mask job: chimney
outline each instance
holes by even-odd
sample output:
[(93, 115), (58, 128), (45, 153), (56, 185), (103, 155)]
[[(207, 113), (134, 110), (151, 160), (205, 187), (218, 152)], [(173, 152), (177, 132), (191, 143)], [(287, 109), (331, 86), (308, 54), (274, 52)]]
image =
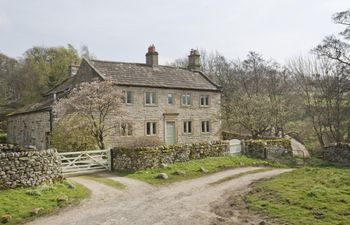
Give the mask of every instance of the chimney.
[(200, 55), (198, 50), (192, 49), (191, 48), (190, 55), (188, 57), (188, 69), (192, 70), (193, 71), (199, 71), (201, 70), (200, 59)]
[(154, 45), (153, 44), (148, 47), (148, 52), (146, 54), (146, 65), (154, 67), (152, 66), (158, 66), (158, 52), (156, 50)]
[(74, 61), (70, 64), (69, 68), (69, 72), (71, 77), (75, 76), (76, 75), (78, 71), (80, 66), (79, 65), (76, 61)]

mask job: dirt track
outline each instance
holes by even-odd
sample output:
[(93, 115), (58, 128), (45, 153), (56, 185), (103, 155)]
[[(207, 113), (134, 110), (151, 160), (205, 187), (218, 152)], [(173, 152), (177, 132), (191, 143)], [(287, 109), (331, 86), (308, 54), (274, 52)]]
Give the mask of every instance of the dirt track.
[(155, 187), (139, 181), (121, 177), (109, 177), (119, 181), (127, 185), (127, 189), (122, 191), (88, 180), (77, 177), (72, 179), (84, 185), (92, 191), (91, 198), (82, 202), (79, 206), (72, 208), (65, 209), (56, 215), (40, 218), (28, 224), (33, 225), (131, 225), (202, 225), (209, 224), (218, 216), (211, 211), (211, 204), (225, 198), (227, 194), (235, 190), (240, 193), (248, 188), (251, 183), (259, 179), (271, 177), (287, 171), (289, 169), (279, 169), (251, 174), (213, 186), (208, 184), (230, 175), (241, 173), (247, 171), (258, 169), (258, 167), (249, 167), (227, 170), (203, 177), (174, 184), (163, 187)]

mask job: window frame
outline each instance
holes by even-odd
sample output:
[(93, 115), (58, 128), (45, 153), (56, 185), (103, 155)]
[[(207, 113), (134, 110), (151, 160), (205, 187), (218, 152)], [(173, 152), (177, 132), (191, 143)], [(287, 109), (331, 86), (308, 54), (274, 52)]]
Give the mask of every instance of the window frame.
[[(157, 136), (158, 132), (158, 122), (156, 121), (146, 121), (145, 124), (145, 136)], [(150, 134), (148, 134), (148, 124), (151, 124), (150, 129)], [(154, 129), (155, 127), (155, 131), (154, 133)]]
[[(190, 135), (193, 134), (193, 121), (191, 120), (183, 120), (182, 127), (182, 133), (186, 135)], [(190, 133), (189, 131), (190, 129)]]
[[(201, 123), (201, 133), (207, 134), (211, 133), (211, 125), (210, 120), (202, 120)], [(204, 131), (203, 129), (204, 127)]]
[[(125, 102), (127, 105), (131, 105), (134, 104), (134, 95), (133, 91), (125, 91)], [(131, 95), (130, 99), (131, 101), (129, 104), (128, 100), (128, 93), (132, 94)]]
[[(157, 99), (157, 93), (154, 91), (146, 91), (144, 95), (144, 104), (147, 106), (156, 106), (158, 102)], [(147, 96), (148, 92), (150, 95), (150, 103), (147, 103)]]
[[(167, 104), (170, 105), (174, 105), (175, 102), (174, 93), (168, 93), (167, 96)], [(169, 103), (169, 95), (171, 95), (171, 101), (173, 102)]]
[[(192, 93), (186, 92), (187, 93), (182, 93), (181, 96), (180, 100), (181, 104), (181, 106), (185, 107), (189, 107), (192, 106)], [(184, 95), (186, 98), (186, 104), (184, 104), (183, 99)], [(189, 102), (188, 100), (189, 98)]]
[[(134, 128), (133, 123), (129, 122), (121, 122), (119, 128), (120, 132), (120, 136), (123, 137), (130, 137), (134, 136)], [(122, 126), (125, 124), (126, 125), (125, 130), (125, 136), (123, 133)], [(131, 130), (131, 134), (129, 134), (129, 131)], [(131, 129), (130, 128), (131, 126)]]
[[(209, 107), (210, 105), (210, 96), (208, 95), (200, 95), (199, 102), (200, 107)], [(207, 104), (203, 104), (202, 103), (202, 99), (205, 99), (203, 100), (204, 102), (205, 103), (206, 103), (206, 98), (207, 100)]]

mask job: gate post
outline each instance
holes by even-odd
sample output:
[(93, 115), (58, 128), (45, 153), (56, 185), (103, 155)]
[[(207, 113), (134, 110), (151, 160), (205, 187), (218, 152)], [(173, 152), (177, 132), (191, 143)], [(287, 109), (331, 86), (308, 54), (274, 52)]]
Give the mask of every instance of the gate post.
[(110, 150), (107, 152), (108, 159), (108, 163), (109, 171), (113, 171), (113, 156), (112, 149), (108, 149)]

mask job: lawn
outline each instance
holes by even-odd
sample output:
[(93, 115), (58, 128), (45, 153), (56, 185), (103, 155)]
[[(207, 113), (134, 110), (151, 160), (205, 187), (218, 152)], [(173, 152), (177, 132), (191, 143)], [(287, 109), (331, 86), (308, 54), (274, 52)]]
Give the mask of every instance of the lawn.
[(246, 197), (249, 210), (264, 214), (273, 219), (277, 219), (280, 224), (315, 225), (343, 225), (350, 224), (350, 168), (340, 168), (331, 167), (327, 168), (304, 168), (280, 175), (270, 180), (258, 183)]
[[(282, 165), (268, 161), (250, 158), (245, 156), (224, 156), (222, 157), (213, 157), (185, 162), (179, 163), (170, 164), (165, 168), (152, 168), (130, 173), (124, 173), (118, 172), (117, 175), (123, 175), (130, 178), (138, 179), (144, 181), (153, 185), (161, 185), (173, 183), (179, 181), (190, 179), (202, 176), (219, 171), (231, 168), (250, 166), (276, 166), (280, 167)], [(165, 173), (170, 177), (167, 179), (160, 179), (155, 177), (160, 173)], [(201, 171), (201, 166), (206, 170), (205, 172)]]
[[(36, 217), (51, 213), (58, 209), (69, 205), (78, 203), (81, 200), (88, 197), (90, 193), (88, 189), (83, 186), (76, 183), (72, 183), (65, 180), (64, 182), (51, 185), (44, 185), (33, 188), (21, 188), (4, 190), (0, 190), (0, 224), (17, 224), (32, 220)], [(11, 219), (5, 223), (4, 218), (7, 217)]]

